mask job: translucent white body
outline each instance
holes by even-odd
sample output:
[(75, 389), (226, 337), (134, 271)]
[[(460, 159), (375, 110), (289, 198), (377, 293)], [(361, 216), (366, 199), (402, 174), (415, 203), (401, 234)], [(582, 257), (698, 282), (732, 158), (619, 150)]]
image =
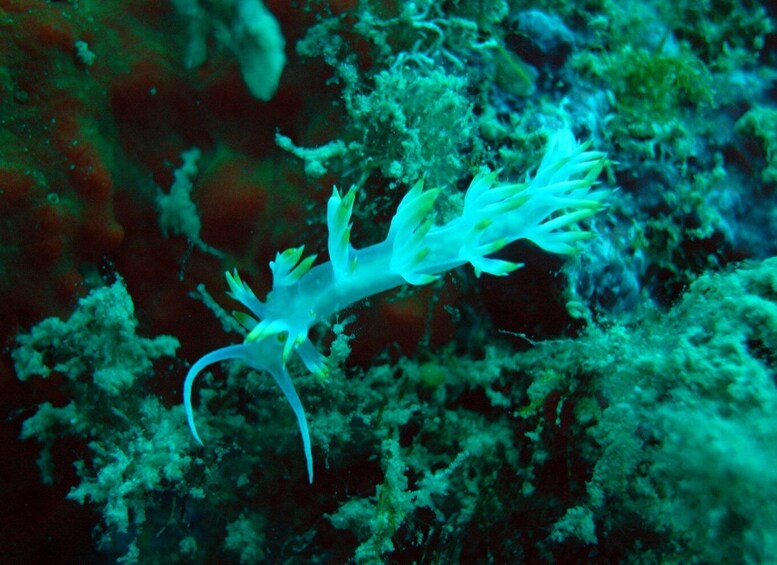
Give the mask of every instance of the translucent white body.
[(505, 276), (522, 265), (489, 257), (506, 245), (520, 239), (529, 239), (548, 252), (574, 253), (576, 243), (592, 235), (578, 228), (578, 222), (596, 213), (608, 191), (590, 191), (605, 162), (605, 154), (587, 150), (587, 145), (578, 144), (568, 130), (553, 135), (536, 175), (522, 183), (498, 184), (494, 173), (475, 176), (465, 195), (464, 208), (459, 217), (443, 225), (434, 225), (427, 217), (440, 190), (423, 190), (422, 182), (417, 183), (401, 201), (384, 241), (360, 250), (350, 245), (351, 216), (355, 195), (354, 187), (343, 196), (335, 189), (328, 202), (327, 213), (329, 262), (312, 267), (315, 257), (302, 258), (303, 247), (293, 248), (277, 254), (270, 265), (273, 275), (273, 289), (262, 303), (236, 273), (226, 273), (231, 295), (251, 312), (237, 319), (249, 330), (244, 343), (225, 347), (204, 355), (189, 370), (184, 387), (184, 402), (188, 422), (195, 439), (202, 443), (195, 426), (191, 401), (192, 384), (197, 376), (207, 365), (235, 358), (255, 369), (270, 372), (295, 413), (302, 438), (309, 480), (313, 480), (313, 466), (308, 426), (303, 407), (286, 368), (289, 357), (295, 352), (311, 372), (323, 380), (328, 372), (325, 358), (307, 338), (311, 327), (355, 302), (403, 284), (426, 284), (451, 269), (470, 262), (478, 273)]

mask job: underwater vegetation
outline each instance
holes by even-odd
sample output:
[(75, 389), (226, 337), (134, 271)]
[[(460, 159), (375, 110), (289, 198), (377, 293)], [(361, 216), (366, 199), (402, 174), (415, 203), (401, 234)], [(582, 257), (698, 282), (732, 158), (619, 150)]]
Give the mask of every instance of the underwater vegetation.
[(2, 562), (20, 563), (774, 563), (777, 559), (777, 38), (771, 4), (750, 1), (380, 0), (128, 0), (124, 2), (0, 0), (0, 282), (2, 325)]

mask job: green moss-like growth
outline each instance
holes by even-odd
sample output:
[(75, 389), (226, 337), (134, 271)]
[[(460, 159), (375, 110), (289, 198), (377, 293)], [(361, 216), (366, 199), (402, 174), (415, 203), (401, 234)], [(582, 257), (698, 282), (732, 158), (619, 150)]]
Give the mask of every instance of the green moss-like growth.
[[(69, 403), (59, 408), (46, 403), (24, 424), (24, 436), (39, 439), (48, 450), (61, 437), (76, 437), (88, 444), (76, 467), (80, 483), (71, 490), (71, 499), (100, 508), (104, 520), (102, 546), (129, 562), (183, 561), (200, 563), (225, 556), (241, 563), (258, 563), (272, 555), (303, 560), (380, 562), (397, 557), (458, 563), (488, 556), (496, 562), (559, 561), (573, 555), (586, 562), (769, 562), (777, 560), (777, 384), (777, 258), (729, 272), (701, 277), (669, 313), (648, 312), (631, 324), (591, 328), (581, 337), (537, 344), (522, 354), (487, 345), (479, 361), (448, 352), (421, 364), (405, 359), (396, 364), (377, 361), (366, 370), (335, 371), (325, 390), (311, 379), (296, 379), (308, 406), (311, 433), (320, 464), (313, 487), (307, 484), (292, 416), (264, 376), (232, 366), (224, 379), (209, 379), (198, 407), (208, 445), (203, 451), (191, 440), (180, 407), (167, 408), (148, 390), (148, 366), (156, 356), (172, 354), (177, 343), (170, 338), (138, 338), (130, 302), (122, 283), (94, 292), (68, 321), (48, 320), (21, 337), (14, 356), (20, 376), (61, 374)], [(109, 365), (124, 369), (118, 392), (92, 376)], [(430, 366), (445, 378), (429, 388), (423, 379)], [(118, 340), (129, 349), (112, 358)]]
[[(72, 488), (68, 497), (81, 503), (89, 502), (101, 506), (105, 525), (102, 542), (110, 547), (112, 535), (135, 531), (142, 532), (144, 527), (160, 527), (154, 512), (160, 502), (153, 494), (169, 490), (182, 497), (191, 495), (183, 479), (192, 467), (191, 443), (185, 428), (182, 407), (166, 408), (157, 397), (147, 394), (154, 361), (160, 358), (174, 356), (179, 341), (171, 336), (148, 338), (138, 336), (132, 301), (121, 279), (110, 286), (98, 289), (79, 301), (78, 307), (68, 320), (49, 317), (18, 338), (13, 355), (17, 376), (24, 381), (36, 377), (62, 379), (62, 391), (68, 402), (60, 407), (46, 401), (22, 425), (22, 439), (35, 438), (44, 445), (39, 461), (44, 482), (51, 483), (56, 477), (51, 454), (55, 443), (63, 438), (77, 438), (88, 445), (84, 455), (75, 461), (76, 472), (81, 482)], [(137, 550), (135, 546), (127, 555), (130, 562)]]
[(655, 50), (626, 44), (613, 51), (597, 54), (592, 52), (584, 53), (575, 59), (575, 65), (582, 72), (603, 82), (613, 93), (616, 112), (610, 125), (611, 130), (617, 138), (627, 139), (633, 137), (654, 143), (670, 141), (669, 136), (675, 138), (689, 135), (682, 123), (685, 115), (684, 110), (701, 106), (711, 106), (714, 102), (713, 79), (703, 62), (686, 46), (681, 46), (672, 52), (665, 51), (662, 45)]
[(736, 122), (736, 132), (745, 137), (746, 143), (755, 145), (755, 154), (765, 161), (760, 165), (761, 171), (761, 179), (764, 184), (773, 185), (777, 184), (777, 109), (757, 106), (746, 113)]
[(385, 177), (396, 180), (415, 179), (428, 175), (431, 183), (435, 185), (448, 183), (450, 178), (457, 178), (467, 170), (460, 154), (469, 143), (475, 132), (472, 104), (466, 94), (467, 80), (440, 68), (426, 68), (409, 65), (379, 72), (374, 78), (374, 87), (368, 91), (352, 95), (347, 101), (351, 116), (362, 135), (361, 143), (367, 155), (381, 156), (376, 163)]
[(666, 20), (672, 25), (678, 38), (689, 42), (694, 50), (704, 61), (715, 69), (726, 70), (733, 70), (745, 63), (752, 63), (764, 47), (766, 34), (774, 30), (774, 25), (762, 3), (745, 0), (679, 0), (658, 3), (658, 7)]
[[(777, 409), (777, 258), (726, 274), (706, 275), (695, 282), (670, 314), (649, 316), (637, 325), (592, 331), (579, 341), (543, 345), (535, 351), (518, 357), (520, 366), (531, 367), (540, 379), (549, 366), (577, 381), (586, 381), (585, 392), (567, 396), (574, 405), (579, 425), (586, 429), (588, 438), (579, 446), (593, 466), (582, 495), (569, 503), (548, 541), (550, 553), (572, 539), (581, 544), (592, 544), (590, 520), (595, 524), (596, 539), (621, 560), (676, 562), (699, 559), (703, 562), (732, 563), (767, 563), (777, 559)], [(589, 395), (599, 400), (596, 409), (582, 400)]]

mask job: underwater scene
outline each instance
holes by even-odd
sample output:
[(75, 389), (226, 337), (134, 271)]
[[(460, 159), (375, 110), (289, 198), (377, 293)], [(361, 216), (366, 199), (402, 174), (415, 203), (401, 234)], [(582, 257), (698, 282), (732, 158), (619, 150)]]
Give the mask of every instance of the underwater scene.
[(762, 0), (0, 0), (0, 423), (0, 562), (6, 564), (775, 564), (777, 555), (777, 7)]

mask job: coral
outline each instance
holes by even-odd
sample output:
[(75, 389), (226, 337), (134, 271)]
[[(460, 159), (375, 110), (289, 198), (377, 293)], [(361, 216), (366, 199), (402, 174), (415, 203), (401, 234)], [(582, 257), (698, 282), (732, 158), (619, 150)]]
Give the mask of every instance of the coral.
[(20, 379), (61, 377), (65, 395), (71, 400), (61, 407), (45, 402), (22, 424), (22, 439), (35, 438), (44, 445), (39, 462), (45, 483), (53, 482), (51, 451), (56, 440), (65, 437), (77, 437), (89, 442), (89, 455), (76, 463), (76, 472), (83, 482), (69, 493), (69, 497), (82, 502), (87, 499), (104, 505), (104, 517), (109, 529), (124, 533), (128, 531), (131, 516), (135, 527), (144, 521), (146, 503), (144, 496), (164, 483), (170, 485), (179, 482), (192, 462), (180, 440), (181, 411), (165, 409), (156, 397), (143, 395), (156, 358), (173, 356), (179, 345), (175, 337), (161, 336), (153, 339), (138, 337), (133, 304), (121, 280), (111, 286), (98, 289), (79, 301), (79, 306), (69, 319), (47, 318), (17, 338), (17, 346), (12, 353), (17, 375)]
[(777, 184), (777, 132), (777, 109), (759, 106), (751, 109), (739, 118), (735, 126), (737, 133), (745, 137), (746, 145), (753, 145), (758, 159), (763, 161), (757, 165), (761, 170), (761, 179), (764, 184), (770, 186)]
[[(322, 58), (332, 68), (335, 80), (343, 85), (339, 102), (347, 119), (335, 139), (329, 137), (324, 140), (330, 148), (326, 169), (336, 173), (342, 182), (364, 184), (367, 177), (376, 173), (388, 180), (390, 189), (423, 178), (434, 185), (452, 187), (466, 178), (470, 161), (502, 163), (481, 141), (476, 110), (487, 96), (499, 61), (509, 78), (521, 73), (520, 63), (512, 60), (501, 45), (498, 24), (507, 14), (506, 3), (491, 4), (489, 11), (473, 13), (466, 3), (452, 8), (452, 13), (446, 15), (439, 4), (432, 2), (404, 3), (389, 11), (364, 1), (349, 13), (325, 19), (310, 28), (296, 47), (302, 56)], [(321, 174), (324, 168), (311, 149), (282, 141), (282, 145), (305, 160), (308, 173)], [(513, 81), (508, 88), (518, 88)]]
[(160, 214), (160, 226), (164, 235), (183, 235), (191, 241), (204, 245), (200, 238), (201, 220), (195, 205), (190, 197), (193, 186), (193, 180), (198, 174), (197, 162), (201, 156), (200, 150), (195, 147), (181, 153), (182, 166), (174, 171), (174, 181), (168, 193), (160, 192), (157, 197), (157, 204)]
[[(668, 315), (648, 314), (634, 325), (592, 330), (579, 340), (553, 344), (553, 359), (548, 355), (550, 344), (516, 358), (519, 367), (529, 369), (537, 380), (550, 368), (563, 377), (557, 384), (563, 389), (573, 382), (584, 382), (585, 392), (563, 393), (575, 408), (574, 425), (593, 444), (582, 448), (591, 466), (584, 490), (567, 502), (566, 513), (558, 519), (548, 543), (594, 544), (623, 529), (630, 529), (631, 536), (610, 549), (627, 560), (651, 554), (658, 561), (712, 560), (722, 563), (764, 563), (773, 561), (777, 552), (777, 504), (777, 476), (772, 470), (777, 459), (775, 428), (777, 349), (777, 259), (749, 264), (729, 273), (704, 275), (695, 282)], [(582, 402), (589, 395), (594, 402)]]
[[(181, 408), (168, 409), (146, 394), (148, 379), (136, 372), (133, 387), (118, 394), (97, 386), (85, 371), (101, 354), (78, 358), (93, 347), (62, 348), (62, 340), (25, 342), (17, 356), (23, 374), (25, 357), (33, 360), (32, 372), (54, 375), (58, 358), (62, 370), (79, 377), (62, 382), (73, 400), (61, 409), (45, 404), (25, 424), (25, 433), (49, 445), (72, 434), (89, 440), (88, 454), (75, 468), (82, 482), (71, 491), (71, 499), (100, 506), (107, 526), (101, 541), (131, 562), (187, 547), (187, 559), (225, 549), (247, 564), (295, 545), (294, 554), (376, 562), (399, 552), (419, 557), (428, 551), (454, 561), (468, 560), (486, 551), (500, 560), (533, 560), (573, 554), (600, 562), (640, 560), (677, 561), (699, 556), (724, 562), (767, 562), (773, 560), (775, 519), (774, 420), (777, 396), (773, 377), (777, 358), (777, 261), (771, 259), (726, 274), (701, 277), (669, 313), (647, 312), (631, 325), (592, 326), (579, 338), (540, 343), (523, 354), (491, 346), (480, 361), (447, 352), (422, 364), (406, 359), (395, 365), (376, 362), (367, 370), (342, 374), (337, 366), (325, 390), (309, 380), (298, 381), (311, 409), (311, 437), (328, 461), (317, 482), (324, 490), (297, 496), (294, 488), (267, 489), (266, 485), (287, 483), (295, 452), (293, 432), (280, 425), (271, 431), (248, 424), (277, 413), (276, 396), (237, 364), (229, 369), (224, 387), (213, 379), (200, 410), (219, 413), (210, 417), (211, 446), (201, 457), (219, 464), (203, 475), (203, 461), (194, 455)], [(87, 298), (73, 320), (93, 319), (99, 305), (130, 304), (120, 282)], [(133, 335), (135, 323), (87, 324), (92, 341)], [(354, 539), (327, 550), (311, 540), (345, 529)], [(186, 506), (189, 519), (169, 524), (169, 517), (179, 503)], [(239, 383), (249, 388), (250, 414), (233, 389)], [(127, 547), (117, 542), (116, 531), (138, 532)], [(337, 484), (346, 495), (334, 502), (326, 493)], [(424, 382), (431, 366), (445, 381)], [(146, 349), (166, 342), (134, 337)], [(289, 536), (267, 536), (271, 523)], [(148, 539), (142, 532), (158, 531), (166, 523), (166, 533)], [(93, 401), (99, 394), (113, 394), (111, 403)], [(267, 465), (267, 457), (286, 463)]]
[(78, 308), (67, 321), (56, 318), (48, 318), (35, 325), (28, 333), (20, 334), (17, 338), (17, 345), (12, 354), (18, 378), (26, 380), (33, 376), (48, 378), (53, 373), (61, 374), (74, 381), (89, 377), (95, 386), (108, 396), (118, 396), (132, 387), (138, 377), (151, 370), (153, 360), (159, 357), (173, 355), (179, 343), (176, 338), (165, 336), (153, 339), (140, 338), (135, 334), (138, 323), (134, 316), (134, 306), (121, 280), (111, 286), (95, 290), (86, 298), (79, 300)]
[(260, 0), (174, 0), (173, 4), (180, 13), (187, 18), (189, 25), (189, 41), (186, 57), (186, 68), (198, 67), (206, 62), (208, 41), (211, 37), (233, 52), (239, 63), (243, 79), (251, 94), (260, 100), (269, 101), (275, 93), (286, 61), (284, 50), (285, 42), (278, 21)]
[[(98, 62), (87, 70), (75, 61), (76, 45), (86, 17), (65, 6), (58, 7), (32, 2), (11, 2), (2, 8), (3, 17), (0, 23), (0, 50), (6, 63), (0, 76), (0, 110), (3, 114), (2, 145), (5, 149), (0, 162), (0, 186), (3, 202), (3, 220), (0, 226), (4, 267), (0, 271), (0, 292), (4, 295), (2, 315), (12, 329), (15, 324), (30, 324), (42, 315), (61, 314), (75, 297), (77, 287), (85, 275), (78, 270), (83, 262), (93, 262), (114, 251), (123, 241), (124, 231), (116, 219), (113, 198), (116, 188), (111, 172), (112, 154), (101, 132), (97, 112), (85, 111), (101, 107), (94, 84), (84, 80), (86, 72), (100, 74), (104, 72)], [(41, 277), (52, 282), (34, 290), (22, 281)]]
[(239, 555), (240, 564), (244, 563), (248, 564), (261, 562), (267, 557), (263, 547), (265, 542), (263, 530), (266, 526), (262, 517), (259, 513), (252, 516), (247, 513), (243, 513), (233, 522), (227, 525), (227, 533), (225, 541), (225, 545), (226, 549)]
[[(471, 120), (471, 105), (464, 93), (467, 81), (442, 69), (415, 68), (409, 65), (396, 65), (398, 67), (379, 72), (374, 78), (374, 87), (367, 92), (354, 93), (348, 102), (348, 111), (356, 124), (363, 124), (361, 143), (363, 153), (381, 155), (377, 164), (387, 179), (418, 179), (433, 171), (428, 181), (434, 185), (444, 184), (459, 176), (464, 169), (464, 162), (458, 156), (472, 141), (475, 125)], [(452, 116), (456, 123), (450, 124)]]

